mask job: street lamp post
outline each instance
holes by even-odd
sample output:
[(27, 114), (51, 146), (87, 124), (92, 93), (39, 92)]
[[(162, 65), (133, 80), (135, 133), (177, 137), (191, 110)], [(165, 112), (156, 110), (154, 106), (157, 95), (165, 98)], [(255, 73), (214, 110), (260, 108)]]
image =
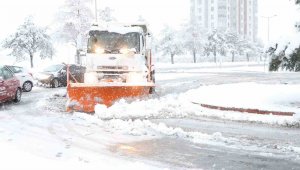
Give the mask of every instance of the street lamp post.
[(270, 29), (270, 19), (277, 16), (278, 15), (275, 15), (271, 16), (262, 16), (262, 17), (267, 19), (267, 24), (268, 26), (267, 25), (268, 29), (268, 43), (269, 43)]
[[(273, 15), (271, 16), (262, 16), (262, 17), (267, 19), (267, 24), (268, 34), (267, 32), (268, 38), (267, 36), (268, 46), (270, 42), (269, 43), (270, 39), (269, 40), (270, 36), (270, 19), (275, 17), (278, 15)], [(264, 71), (266, 67), (266, 60), (265, 58), (264, 67)], [(268, 63), (269, 63), (270, 63), (270, 56), (268, 55), (267, 59), (268, 57)], [(269, 64), (268, 64), (268, 71), (269, 69)]]

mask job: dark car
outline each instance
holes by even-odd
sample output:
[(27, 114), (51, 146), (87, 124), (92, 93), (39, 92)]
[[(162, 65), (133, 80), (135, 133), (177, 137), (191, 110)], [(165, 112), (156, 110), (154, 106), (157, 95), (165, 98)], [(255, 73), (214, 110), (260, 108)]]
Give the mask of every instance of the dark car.
[[(66, 86), (67, 84), (67, 65), (65, 64), (55, 64), (57, 65), (52, 65), (46, 68), (41, 72), (40, 72), (35, 75), (35, 79), (41, 84), (50, 85), (50, 87), (55, 88), (62, 86)], [(83, 77), (85, 72), (85, 67), (79, 66), (74, 64), (70, 64), (72, 65), (69, 65), (70, 76), (70, 80), (75, 81), (79, 81), (79, 82), (83, 81)]]
[(11, 101), (18, 102), (21, 100), (22, 90), (21, 85), (20, 87), (20, 82), (16, 76), (14, 75), (12, 71), (5, 66), (1, 66), (0, 64), (0, 103), (6, 102), (7, 101)]

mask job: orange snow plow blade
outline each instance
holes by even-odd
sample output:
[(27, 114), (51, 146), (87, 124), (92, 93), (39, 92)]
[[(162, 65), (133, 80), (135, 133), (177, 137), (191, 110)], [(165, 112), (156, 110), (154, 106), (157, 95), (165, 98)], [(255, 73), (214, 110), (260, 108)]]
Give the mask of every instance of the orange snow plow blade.
[(95, 112), (94, 107), (98, 104), (103, 104), (108, 107), (112, 105), (116, 100), (123, 98), (132, 98), (144, 96), (149, 94), (151, 86), (152, 88), (154, 84), (139, 85), (108, 85), (110, 84), (102, 85), (90, 85), (79, 83), (70, 83), (67, 88), (68, 97), (67, 110), (68, 112), (73, 111), (77, 111), (91, 113)]

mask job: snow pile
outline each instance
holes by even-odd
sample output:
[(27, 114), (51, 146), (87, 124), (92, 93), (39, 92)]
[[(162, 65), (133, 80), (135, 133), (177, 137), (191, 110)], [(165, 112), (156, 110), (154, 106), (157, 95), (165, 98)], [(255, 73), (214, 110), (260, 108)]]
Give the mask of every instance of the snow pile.
[[(191, 90), (185, 93), (179, 94), (171, 94), (158, 98), (129, 102), (125, 100), (121, 100), (117, 102), (112, 106), (108, 108), (103, 105), (97, 105), (95, 108), (96, 116), (102, 119), (123, 118), (131, 119), (134, 118), (174, 118), (199, 116), (206, 117), (215, 117), (224, 119), (246, 121), (252, 121), (271, 124), (275, 124), (293, 126), (297, 126), (300, 121), (300, 108), (299, 110), (300, 93), (299, 89), (300, 85), (267, 85), (252, 83), (241, 83), (239, 84), (216, 85), (210, 86), (203, 86), (197, 89)], [(277, 111), (292, 112), (296, 113), (293, 117), (269, 115), (261, 115), (235, 112), (214, 110), (207, 109), (193, 103), (193, 102), (197, 103), (208, 104), (216, 106), (257, 109), (264, 110)]]
[(178, 98), (179, 96), (175, 94), (171, 94), (173, 95), (168, 95), (161, 98), (157, 98), (145, 100), (138, 100), (131, 102), (131, 103), (123, 99), (117, 102), (109, 108), (103, 105), (96, 105), (95, 110), (96, 116), (103, 119), (120, 118), (164, 118), (179, 117), (183, 117), (187, 116), (192, 113), (194, 113), (195, 109), (189, 109), (194, 105), (188, 101), (183, 101)]
[(300, 109), (298, 108), (291, 107), (291, 104), (295, 102), (300, 101), (300, 90), (299, 92), (300, 85), (284, 85), (280, 84), (276, 85), (265, 85), (253, 83), (240, 83), (238, 84), (217, 85), (209, 86), (204, 86), (200, 88), (195, 90), (191, 90), (185, 94), (186, 98), (193, 102), (212, 105), (229, 107), (246, 108), (251, 108), (265, 110), (278, 111), (282, 111), (299, 112), (300, 114)]

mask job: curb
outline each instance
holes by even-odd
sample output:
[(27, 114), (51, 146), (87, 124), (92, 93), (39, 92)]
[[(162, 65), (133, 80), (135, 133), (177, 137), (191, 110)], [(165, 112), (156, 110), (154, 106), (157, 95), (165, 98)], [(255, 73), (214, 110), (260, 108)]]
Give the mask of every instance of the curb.
[(193, 102), (191, 103), (199, 105), (202, 107), (204, 107), (210, 109), (225, 111), (233, 111), (237, 112), (257, 114), (266, 115), (270, 115), (287, 116), (292, 116), (296, 113), (292, 112), (288, 112), (276, 111), (260, 110), (258, 109), (242, 108), (228, 107), (218, 106), (205, 104)]

